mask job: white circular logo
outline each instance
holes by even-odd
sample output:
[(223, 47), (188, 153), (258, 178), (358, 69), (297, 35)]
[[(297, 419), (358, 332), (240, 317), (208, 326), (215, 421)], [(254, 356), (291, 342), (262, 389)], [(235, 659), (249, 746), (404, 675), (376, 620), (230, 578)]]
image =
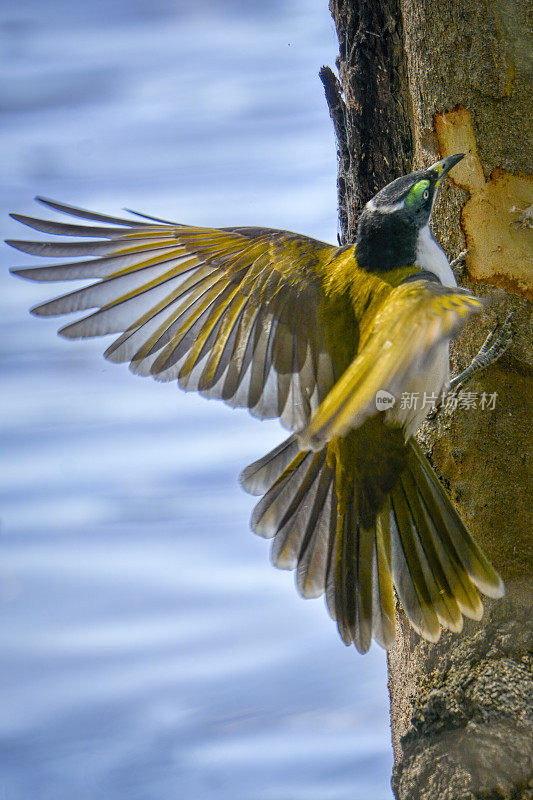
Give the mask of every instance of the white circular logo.
[(376, 392), (375, 401), (376, 409), (379, 411), (384, 411), (388, 409), (393, 407), (396, 401), (394, 395), (385, 390), (379, 390)]

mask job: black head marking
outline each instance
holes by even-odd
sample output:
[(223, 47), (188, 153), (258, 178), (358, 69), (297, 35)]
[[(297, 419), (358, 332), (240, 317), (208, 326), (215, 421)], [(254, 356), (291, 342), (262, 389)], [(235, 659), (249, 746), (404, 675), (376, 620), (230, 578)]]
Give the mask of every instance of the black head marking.
[(356, 243), (356, 257), (360, 266), (370, 271), (385, 271), (415, 263), (416, 251), (419, 231), (428, 225), (436, 195), (443, 180), (449, 171), (463, 156), (459, 154), (444, 159), (430, 167), (399, 178), (384, 187), (368, 202), (359, 218)]

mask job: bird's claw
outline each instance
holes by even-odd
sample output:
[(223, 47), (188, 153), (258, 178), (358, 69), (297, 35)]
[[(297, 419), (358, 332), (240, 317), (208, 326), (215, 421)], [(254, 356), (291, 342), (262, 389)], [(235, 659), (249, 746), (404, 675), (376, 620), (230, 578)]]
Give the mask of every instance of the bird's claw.
[(509, 347), (512, 341), (513, 336), (512, 327), (512, 320), (514, 316), (514, 312), (510, 312), (507, 316), (503, 323), (498, 323), (491, 331), (477, 354), (474, 358), (469, 366), (458, 375), (450, 381), (450, 391), (455, 392), (469, 380), (478, 372), (484, 369), (488, 366), (496, 362)]
[(511, 322), (514, 316), (514, 312), (510, 312), (507, 316), (503, 323), (498, 323), (489, 334), (486, 339), (478, 354), (489, 358), (487, 364), (494, 363), (508, 348), (512, 341), (513, 335)]
[(468, 252), (467, 248), (458, 254), (450, 263), (450, 267), (456, 276), (456, 277), (460, 277), (464, 269), (466, 257)]

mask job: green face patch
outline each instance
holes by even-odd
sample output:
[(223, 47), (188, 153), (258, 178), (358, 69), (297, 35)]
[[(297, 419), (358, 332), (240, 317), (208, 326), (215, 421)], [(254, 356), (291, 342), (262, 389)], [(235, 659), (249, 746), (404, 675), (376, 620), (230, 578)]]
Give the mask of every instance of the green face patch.
[(429, 194), (430, 180), (424, 179), (416, 183), (410, 191), (405, 200), (405, 206), (409, 208), (420, 204), (425, 200), (429, 198)]

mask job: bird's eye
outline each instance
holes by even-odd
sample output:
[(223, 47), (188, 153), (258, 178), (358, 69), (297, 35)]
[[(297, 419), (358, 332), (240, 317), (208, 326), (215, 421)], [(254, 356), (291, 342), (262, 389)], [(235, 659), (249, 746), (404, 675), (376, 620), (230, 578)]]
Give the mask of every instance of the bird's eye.
[(426, 189), (423, 193), (423, 199), (426, 200), (429, 198), (429, 191)]

